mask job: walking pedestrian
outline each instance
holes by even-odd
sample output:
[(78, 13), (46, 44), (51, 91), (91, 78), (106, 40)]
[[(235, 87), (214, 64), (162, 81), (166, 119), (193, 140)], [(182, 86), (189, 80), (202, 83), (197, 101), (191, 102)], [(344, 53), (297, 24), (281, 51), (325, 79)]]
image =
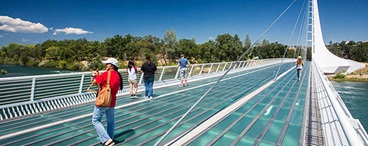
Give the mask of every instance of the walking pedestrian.
[[(105, 61), (102, 61), (106, 68), (106, 71), (100, 75), (95, 78), (93, 82), (94, 85), (98, 85), (102, 88), (106, 88), (107, 83), (109, 82), (111, 90), (111, 97), (112, 97), (110, 105), (107, 107), (102, 107), (95, 105), (92, 118), (92, 123), (94, 127), (96, 130), (101, 142), (105, 145), (114, 145), (113, 138), (114, 140), (114, 129), (115, 125), (114, 118), (114, 108), (116, 104), (116, 95), (118, 92), (120, 86), (121, 91), (123, 88), (123, 83), (121, 74), (118, 71), (118, 61), (114, 58), (109, 58)], [(107, 127), (107, 132), (105, 129), (102, 123), (101, 122), (103, 115), (106, 115)], [(108, 76), (110, 76), (110, 81), (108, 81)]]
[(298, 56), (298, 58), (296, 62), (296, 66), (297, 72), (298, 81), (300, 81), (300, 79), (301, 73), (300, 73), (302, 69), (302, 68), (304, 65), (304, 63), (301, 56)]

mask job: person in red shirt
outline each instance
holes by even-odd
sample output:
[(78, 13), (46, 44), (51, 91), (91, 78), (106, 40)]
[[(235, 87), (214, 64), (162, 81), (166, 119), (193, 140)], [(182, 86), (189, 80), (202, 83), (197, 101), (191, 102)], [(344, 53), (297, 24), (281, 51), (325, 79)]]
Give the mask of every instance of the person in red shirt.
[[(95, 106), (92, 119), (92, 123), (94, 126), (101, 141), (104, 145), (114, 145), (113, 139), (114, 137), (114, 108), (116, 104), (116, 94), (118, 93), (119, 87), (122, 91), (123, 87), (123, 83), (121, 74), (118, 71), (118, 61), (114, 58), (109, 58), (105, 61), (101, 61), (106, 67), (106, 71), (100, 75), (96, 77), (92, 84), (97, 85), (101, 85), (99, 86), (103, 88), (106, 87), (108, 76), (108, 72), (110, 72), (110, 85), (112, 97), (112, 100), (109, 107), (100, 107), (96, 105)], [(107, 125), (107, 131), (105, 130), (103, 124), (102, 126), (101, 120), (104, 114), (106, 115)]]

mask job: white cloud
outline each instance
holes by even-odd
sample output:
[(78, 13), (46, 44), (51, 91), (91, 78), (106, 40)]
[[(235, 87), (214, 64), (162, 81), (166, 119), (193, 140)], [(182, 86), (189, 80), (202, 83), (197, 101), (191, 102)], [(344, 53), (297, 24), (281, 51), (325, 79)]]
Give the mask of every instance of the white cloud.
[(214, 40), (214, 37), (209, 37), (208, 40)]
[(60, 33), (71, 34), (79, 34), (77, 35), (84, 34), (92, 33), (94, 32), (90, 32), (79, 28), (75, 28), (67, 27), (69, 28), (59, 29), (55, 29), (55, 33), (54, 31), (53, 35), (56, 35)]
[(27, 42), (31, 41), (31, 40), (23, 38), (22, 41), (23, 42)]
[(35, 23), (27, 21), (21, 20), (20, 18), (16, 18), (14, 19), (10, 17), (6, 16), (0, 16), (0, 30), (2, 30), (10, 32), (14, 32), (29, 33), (43, 33), (48, 32), (48, 28), (46, 27), (40, 23)]

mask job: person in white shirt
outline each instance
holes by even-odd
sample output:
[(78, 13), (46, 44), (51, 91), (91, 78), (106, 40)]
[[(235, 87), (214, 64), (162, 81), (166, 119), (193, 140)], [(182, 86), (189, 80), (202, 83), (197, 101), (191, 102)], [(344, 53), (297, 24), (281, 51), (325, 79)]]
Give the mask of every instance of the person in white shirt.
[(296, 62), (297, 73), (298, 81), (300, 81), (300, 74), (302, 73), (300, 73), (304, 64), (304, 63), (301, 56), (298, 56), (298, 58)]
[(130, 87), (130, 92), (131, 98), (137, 98), (136, 93), (137, 95), (138, 86), (137, 79), (137, 75), (138, 71), (134, 63), (134, 61), (129, 61), (128, 64), (127, 72), (128, 76), (128, 80)]

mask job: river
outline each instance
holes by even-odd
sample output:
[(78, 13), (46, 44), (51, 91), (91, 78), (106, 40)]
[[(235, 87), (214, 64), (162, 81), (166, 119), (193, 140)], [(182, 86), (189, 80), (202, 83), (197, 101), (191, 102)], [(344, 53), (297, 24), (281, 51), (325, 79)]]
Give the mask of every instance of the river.
[(339, 94), (343, 100), (346, 106), (349, 110), (351, 114), (354, 118), (359, 119), (366, 131), (368, 131), (368, 118), (367, 114), (368, 108), (368, 82), (346, 82), (348, 81), (341, 82), (331, 81), (334, 87)]
[(51, 74), (55, 74), (72, 72), (73, 71), (61, 70), (48, 68), (38, 67), (33, 67), (17, 65), (0, 65), (0, 70), (5, 70), (8, 72), (5, 74), (1, 74), (0, 72), (0, 78), (9, 77), (25, 76), (36, 75)]

